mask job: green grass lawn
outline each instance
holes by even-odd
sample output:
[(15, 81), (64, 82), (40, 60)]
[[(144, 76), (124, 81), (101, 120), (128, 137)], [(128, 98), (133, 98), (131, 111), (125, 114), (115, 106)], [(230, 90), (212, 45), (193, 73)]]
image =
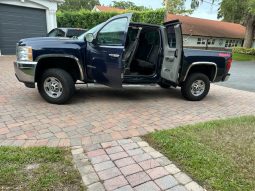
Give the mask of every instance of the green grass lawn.
[(27, 190), (34, 191), (39, 190), (68, 190), (72, 191), (81, 190), (85, 190), (81, 183), (81, 178), (78, 171), (74, 167), (72, 163), (72, 157), (70, 152), (68, 149), (52, 148), (41, 147), (35, 148), (2, 147), (0, 147), (0, 190)]
[(253, 55), (248, 55), (244, 54), (234, 53), (233, 56), (233, 60), (238, 61), (250, 61), (254, 60), (255, 62), (255, 56)]
[(144, 139), (150, 143), (155, 148), (163, 153), (178, 166), (187, 173), (208, 190), (235, 191), (255, 191), (255, 116), (250, 116), (248, 117), (243, 117), (202, 123), (195, 125), (186, 126), (170, 130), (160, 131), (146, 135)]

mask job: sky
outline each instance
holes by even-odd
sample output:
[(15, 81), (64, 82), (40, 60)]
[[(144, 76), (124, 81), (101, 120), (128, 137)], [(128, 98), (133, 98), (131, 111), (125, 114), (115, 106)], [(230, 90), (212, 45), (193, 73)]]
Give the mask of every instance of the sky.
[[(198, 9), (197, 8), (191, 16), (195, 17), (208, 19), (217, 20), (217, 11), (219, 7), (217, 3), (213, 5), (206, 2), (210, 2), (210, 0), (206, 0)], [(162, 6), (162, 0), (128, 0), (133, 2), (137, 5), (141, 5), (152, 8), (161, 8)], [(112, 2), (112, 0), (100, 0), (100, 3), (104, 5), (110, 5)], [(186, 0), (186, 5), (185, 3), (186, 8), (189, 8), (190, 6), (190, 1), (192, 0)], [(118, 1), (120, 0), (115, 0)]]

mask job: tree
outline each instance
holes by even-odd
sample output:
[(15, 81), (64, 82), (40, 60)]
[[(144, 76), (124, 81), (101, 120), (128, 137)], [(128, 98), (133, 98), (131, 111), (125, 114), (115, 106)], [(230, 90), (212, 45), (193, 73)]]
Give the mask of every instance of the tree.
[(188, 9), (185, 8), (185, 1), (187, 0), (164, 0), (163, 4), (165, 5), (166, 9), (167, 12), (173, 14), (192, 14), (194, 10), (194, 8)]
[(140, 11), (149, 9), (144, 6), (138, 6), (134, 3), (129, 1), (113, 1), (113, 3), (112, 7), (120, 8), (122, 9), (135, 10)]
[(230, 0), (222, 0), (218, 16), (219, 18), (223, 18), (223, 20), (242, 24), (246, 26), (246, 30), (244, 43), (244, 47), (249, 48), (251, 48), (253, 42), (255, 30), (255, 0), (234, 0), (236, 1)]
[(64, 3), (59, 6), (59, 10), (71, 11), (76, 10), (84, 9), (91, 10), (93, 9), (95, 5), (100, 5), (100, 4), (99, 0), (65, 0), (65, 3)]

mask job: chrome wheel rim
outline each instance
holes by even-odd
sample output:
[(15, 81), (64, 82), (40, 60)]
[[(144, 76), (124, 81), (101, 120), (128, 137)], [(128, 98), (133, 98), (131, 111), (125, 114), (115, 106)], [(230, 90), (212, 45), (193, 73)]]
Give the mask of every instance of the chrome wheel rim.
[(52, 98), (58, 98), (62, 95), (63, 91), (62, 83), (56, 78), (54, 77), (49, 77), (45, 79), (44, 84), (44, 89), (47, 95)]
[(202, 80), (197, 80), (193, 82), (191, 86), (191, 91), (192, 95), (196, 96), (200, 96), (204, 93), (205, 89), (205, 85), (206, 86), (204, 81)]

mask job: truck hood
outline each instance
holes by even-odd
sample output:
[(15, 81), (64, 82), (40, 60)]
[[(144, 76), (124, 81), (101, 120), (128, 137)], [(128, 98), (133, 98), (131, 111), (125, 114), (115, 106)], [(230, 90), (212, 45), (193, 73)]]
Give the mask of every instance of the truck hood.
[(39, 56), (44, 55), (54, 54), (57, 55), (61, 54), (74, 56), (78, 58), (82, 58), (80, 56), (86, 52), (86, 48), (87, 42), (83, 40), (66, 38), (58, 37), (39, 37), (35, 38), (29, 38), (23, 39), (18, 42), (18, 46), (31, 46), (33, 51), (33, 57), (35, 61)]
[(31, 38), (21, 39), (18, 43), (19, 46), (24, 46), (32, 44), (30, 43), (34, 44), (35, 42), (38, 43), (42, 43), (46, 42), (48, 43), (52, 42), (53, 43), (58, 41), (65, 42), (70, 42), (81, 41), (81, 40), (69, 38), (63, 37), (33, 37), (35, 38)]

